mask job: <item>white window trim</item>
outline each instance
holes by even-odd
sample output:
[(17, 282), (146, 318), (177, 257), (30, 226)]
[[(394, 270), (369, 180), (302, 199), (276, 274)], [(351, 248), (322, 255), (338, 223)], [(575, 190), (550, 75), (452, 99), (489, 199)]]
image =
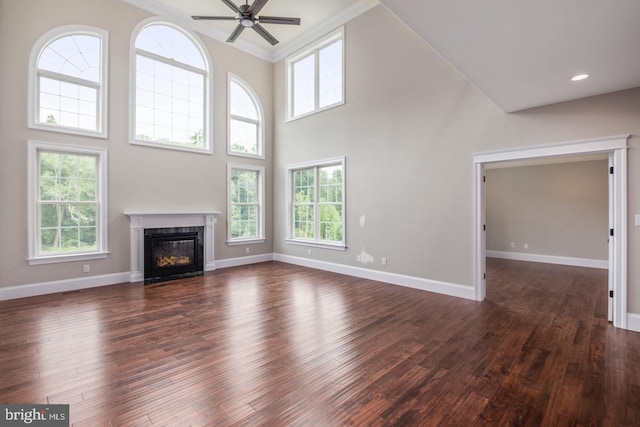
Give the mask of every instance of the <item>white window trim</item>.
[[(232, 73), (228, 73), (227, 84), (227, 154), (234, 156), (256, 158), (261, 159), (265, 159), (265, 116), (261, 101), (257, 94), (249, 84), (238, 76)], [(243, 153), (232, 151), (231, 146), (231, 136), (230, 125), (231, 119), (239, 120), (258, 125), (258, 154)], [(243, 117), (231, 115), (230, 83), (233, 81), (247, 91), (255, 104), (258, 114), (258, 122)]]
[[(213, 155), (214, 154), (212, 130), (213, 104), (212, 84), (213, 78), (213, 69), (211, 57), (203, 42), (194, 32), (178, 24), (169, 21), (165, 18), (151, 17), (140, 22), (133, 31), (130, 41), (129, 113), (129, 144), (173, 150)], [(135, 46), (137, 36), (145, 27), (158, 24), (166, 25), (175, 29), (191, 39), (203, 56), (206, 70), (204, 96), (204, 148), (195, 148), (149, 141), (135, 140), (136, 122), (136, 57), (139, 52)], [(145, 52), (144, 56), (156, 58), (152, 53)], [(171, 63), (171, 59), (163, 58), (163, 62)]]
[[(108, 60), (109, 44), (108, 31), (95, 27), (83, 25), (68, 25), (52, 29), (37, 40), (31, 51), (29, 62), (28, 97), (28, 128), (71, 134), (108, 139), (108, 71), (109, 67)], [(101, 57), (100, 84), (94, 86), (98, 88), (97, 115), (97, 130), (95, 131), (64, 126), (47, 124), (39, 122), (37, 118), (39, 114), (39, 89), (38, 80), (39, 75), (37, 64), (43, 49), (50, 43), (62, 37), (77, 34), (84, 34), (99, 37), (101, 41)], [(74, 77), (67, 76), (63, 80), (74, 82)]]
[[(285, 210), (286, 214), (286, 221), (287, 225), (285, 242), (290, 244), (344, 251), (347, 249), (346, 236), (346, 157), (340, 157), (318, 161), (308, 162), (287, 166), (287, 190), (286, 201), (287, 205)], [(342, 205), (343, 209), (342, 214), (342, 242), (328, 242), (315, 239), (303, 239), (294, 237), (293, 232), (294, 225), (293, 220), (293, 175), (294, 171), (304, 169), (319, 167), (331, 166), (339, 164), (342, 168)], [(318, 236), (319, 223), (316, 220), (316, 236)], [(317, 212), (315, 218), (318, 220), (319, 216)], [(315, 201), (316, 210), (318, 205)]]
[[(108, 254), (108, 220), (107, 179), (108, 161), (106, 148), (97, 148), (29, 140), (28, 145), (28, 254), (27, 262), (31, 265), (47, 264), (107, 258)], [(98, 160), (97, 165), (97, 197), (100, 207), (96, 234), (98, 249), (93, 252), (47, 255), (41, 255), (38, 250), (39, 230), (36, 199), (39, 195), (38, 180), (38, 151), (47, 151), (96, 156)]]
[[(227, 244), (230, 246), (236, 245), (261, 243), (265, 242), (265, 218), (266, 214), (265, 209), (265, 166), (234, 163), (227, 163)], [(231, 173), (233, 169), (245, 170), (258, 172), (258, 186), (259, 218), (258, 222), (259, 232), (257, 238), (240, 239), (231, 237)]]
[[(285, 84), (286, 92), (286, 123), (293, 121), (346, 104), (345, 103), (346, 93), (346, 69), (345, 53), (346, 49), (344, 25), (331, 32), (312, 44), (290, 56), (285, 59), (286, 80)], [(318, 69), (318, 51), (340, 39), (342, 40), (342, 93), (341, 100), (333, 104), (328, 105), (321, 108), (318, 107), (319, 98), (318, 93), (319, 87), (318, 80), (319, 76)], [(309, 112), (295, 116), (293, 114), (293, 67), (294, 63), (310, 55), (315, 55), (315, 65), (316, 69), (314, 87), (315, 85), (315, 108)]]

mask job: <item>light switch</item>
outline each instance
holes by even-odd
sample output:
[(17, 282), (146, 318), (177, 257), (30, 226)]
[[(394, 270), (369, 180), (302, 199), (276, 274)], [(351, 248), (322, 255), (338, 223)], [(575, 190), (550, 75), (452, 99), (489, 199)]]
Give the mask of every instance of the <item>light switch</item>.
[(640, 226), (640, 214), (636, 214), (635, 217), (635, 226)]

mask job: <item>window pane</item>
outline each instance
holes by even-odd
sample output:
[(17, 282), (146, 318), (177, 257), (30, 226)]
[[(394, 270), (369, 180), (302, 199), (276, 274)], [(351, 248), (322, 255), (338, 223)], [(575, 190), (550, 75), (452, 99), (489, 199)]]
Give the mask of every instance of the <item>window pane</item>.
[(259, 237), (258, 232), (258, 205), (237, 205), (232, 206), (231, 229), (231, 239), (248, 238), (255, 238)]
[(79, 250), (84, 251), (93, 250), (97, 249), (96, 227), (80, 227), (79, 232)]
[[(292, 176), (293, 184), (292, 189), (293, 193), (292, 230), (292, 238), (308, 239), (320, 242), (339, 243), (344, 242), (343, 226), (344, 222), (343, 213), (343, 164), (337, 164), (328, 166), (321, 166), (293, 171)], [(318, 200), (313, 200), (316, 193)]]
[(342, 206), (333, 204), (320, 205), (320, 240), (338, 242), (342, 241)]
[(230, 96), (229, 104), (230, 110), (230, 114), (254, 120), (259, 120), (258, 111), (249, 93), (237, 83), (233, 81), (230, 81), (229, 92), (230, 90), (229, 98)]
[(230, 205), (229, 234), (231, 239), (260, 238), (260, 228), (259, 224), (260, 218), (259, 172), (254, 170), (231, 169), (230, 178), (230, 195), (229, 193)]
[(82, 34), (75, 34), (61, 37), (53, 41), (46, 46), (41, 53), (37, 65), (38, 69), (48, 71), (92, 81), (100, 84), (101, 51), (101, 41), (99, 37)]
[(313, 54), (293, 63), (293, 116), (301, 115), (314, 110), (315, 106), (315, 57)]
[(229, 130), (230, 134), (229, 136), (231, 145), (231, 149), (233, 152), (244, 153), (257, 154), (258, 142), (258, 125), (254, 123), (250, 123), (234, 119), (231, 119), (229, 124), (230, 126)]
[(37, 120), (41, 123), (92, 130), (97, 130), (97, 123), (98, 107), (97, 100), (97, 89), (67, 82), (61, 82), (46, 78), (40, 77), (39, 105), (40, 109)]
[(29, 156), (36, 161), (31, 169), (37, 188), (35, 194), (29, 192), (33, 199), (29, 201), (33, 207), (35, 227), (29, 230), (29, 236), (33, 244), (29, 248), (29, 259), (36, 259), (42, 256), (53, 256), (92, 252), (107, 249), (99, 247), (106, 224), (99, 220), (103, 213), (101, 208), (104, 195), (99, 194), (100, 180), (107, 167), (104, 149), (94, 149), (87, 147), (75, 149), (71, 146), (29, 141)]
[[(89, 155), (69, 154), (41, 151), (39, 155), (39, 200), (51, 202), (39, 203), (40, 252), (76, 251), (97, 248), (96, 231), (98, 211), (97, 200), (97, 157)], [(85, 234), (81, 234), (81, 229), (85, 229)]]
[[(204, 82), (205, 76), (201, 74), (138, 55), (136, 61), (138, 69), (136, 76), (136, 140), (157, 142), (199, 148), (204, 148)], [(189, 81), (185, 86), (185, 80)]]
[(258, 172), (256, 171), (233, 169), (231, 176), (231, 197), (232, 203), (256, 203), (258, 199)]
[(153, 53), (202, 70), (206, 70), (205, 62), (201, 52), (192, 40), (179, 30), (163, 24), (153, 24), (143, 29), (137, 36), (135, 46), (138, 49)]
[(319, 109), (342, 101), (343, 69), (342, 63), (343, 59), (342, 52), (342, 40), (338, 40), (332, 44), (318, 51), (319, 61)]
[(106, 125), (98, 115), (104, 112), (100, 105), (104, 98), (103, 87), (103, 54), (102, 37), (96, 33), (86, 33), (82, 30), (49, 39), (39, 52), (34, 65), (35, 75), (33, 76), (36, 92), (30, 102), (35, 103), (34, 116), (29, 118), (30, 124), (40, 124), (52, 127), (58, 127), (58, 130), (73, 133), (78, 133), (68, 128), (93, 132), (101, 132)]
[(87, 251), (97, 249), (97, 206), (93, 204), (89, 205), (65, 203), (57, 204), (42, 204), (40, 210), (40, 236), (41, 252), (66, 252)]
[(60, 245), (60, 238), (59, 229), (54, 229), (44, 228), (41, 230), (40, 241), (41, 252), (45, 253), (54, 252), (58, 252)]
[(73, 227), (71, 228), (62, 228), (60, 235), (61, 235), (61, 245), (60, 250), (64, 252), (67, 251), (77, 251), (79, 247), (78, 240), (79, 236), (77, 227)]
[(342, 168), (339, 166), (332, 166), (328, 167), (319, 168), (320, 180), (320, 202), (342, 202)]
[(313, 205), (296, 205), (294, 208), (294, 237), (306, 239), (314, 239), (314, 231), (315, 227), (314, 224)]
[(94, 204), (86, 204), (82, 205), (74, 206), (72, 210), (77, 218), (77, 221), (80, 226), (95, 226), (97, 223), (97, 206)]
[(59, 205), (55, 204), (42, 204), (40, 208), (40, 223), (42, 228), (58, 227), (57, 221), (60, 216), (57, 211)]
[(314, 169), (307, 169), (303, 170), (294, 171), (294, 196), (295, 194), (294, 203), (306, 203), (310, 202), (313, 203), (315, 199)]

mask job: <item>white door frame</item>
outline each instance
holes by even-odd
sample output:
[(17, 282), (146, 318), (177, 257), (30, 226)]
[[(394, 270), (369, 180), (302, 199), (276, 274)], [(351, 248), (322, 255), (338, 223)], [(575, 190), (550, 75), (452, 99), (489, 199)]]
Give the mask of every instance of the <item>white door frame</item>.
[(627, 134), (547, 145), (477, 153), (473, 155), (474, 169), (474, 276), (475, 300), (482, 301), (486, 296), (486, 246), (484, 172), (487, 163), (594, 153), (608, 153), (614, 171), (612, 183), (613, 191), (609, 191), (610, 227), (614, 232), (610, 245), (609, 272), (613, 294), (613, 323), (615, 327), (627, 329), (627, 141), (630, 135)]

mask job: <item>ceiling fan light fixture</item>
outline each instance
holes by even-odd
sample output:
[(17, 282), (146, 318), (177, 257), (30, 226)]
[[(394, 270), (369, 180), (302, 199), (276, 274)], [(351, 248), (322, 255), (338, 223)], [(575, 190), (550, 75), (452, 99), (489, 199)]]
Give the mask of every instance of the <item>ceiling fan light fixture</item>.
[(244, 27), (253, 27), (255, 23), (255, 22), (253, 19), (249, 18), (240, 18), (240, 24)]
[(571, 81), (579, 81), (587, 79), (589, 76), (589, 74), (583, 73), (585, 74), (580, 74), (576, 75), (571, 78)]

